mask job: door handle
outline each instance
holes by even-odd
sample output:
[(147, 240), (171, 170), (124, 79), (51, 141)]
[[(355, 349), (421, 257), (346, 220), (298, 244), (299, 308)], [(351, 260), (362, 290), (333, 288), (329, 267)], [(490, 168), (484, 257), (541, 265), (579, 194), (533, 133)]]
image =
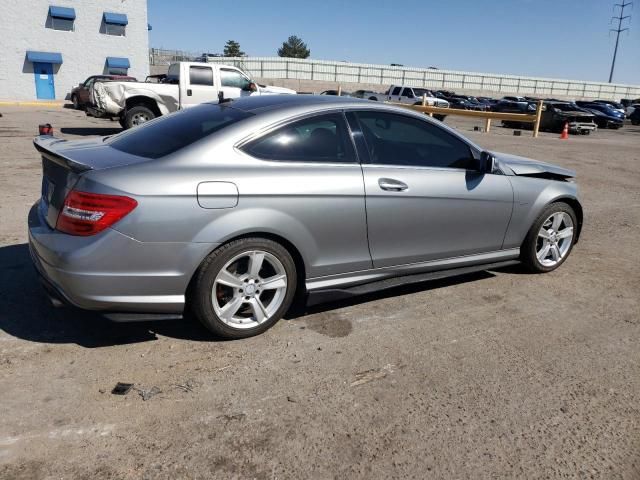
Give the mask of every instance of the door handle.
[(187, 89), (187, 96), (192, 96), (192, 89)]
[(380, 178), (378, 181), (379, 186), (382, 190), (389, 191), (396, 191), (396, 192), (408, 190), (408, 185), (398, 180), (387, 178)]

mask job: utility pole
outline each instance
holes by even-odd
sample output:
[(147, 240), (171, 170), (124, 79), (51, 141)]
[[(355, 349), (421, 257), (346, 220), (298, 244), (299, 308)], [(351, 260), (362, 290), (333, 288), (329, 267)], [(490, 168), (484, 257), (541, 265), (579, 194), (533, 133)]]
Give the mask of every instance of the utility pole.
[(633, 5), (633, 3), (627, 0), (623, 0), (621, 4), (614, 4), (614, 12), (617, 7), (621, 8), (620, 9), (620, 16), (614, 16), (611, 18), (611, 22), (618, 20), (618, 27), (615, 29), (610, 29), (610, 33), (612, 31), (616, 33), (616, 40), (611, 69), (609, 77), (609, 83), (612, 83), (612, 81), (615, 65), (619, 43), (620, 33), (624, 32), (629, 30), (629, 28), (622, 28), (623, 21), (629, 19), (632, 15), (624, 15), (625, 9)]

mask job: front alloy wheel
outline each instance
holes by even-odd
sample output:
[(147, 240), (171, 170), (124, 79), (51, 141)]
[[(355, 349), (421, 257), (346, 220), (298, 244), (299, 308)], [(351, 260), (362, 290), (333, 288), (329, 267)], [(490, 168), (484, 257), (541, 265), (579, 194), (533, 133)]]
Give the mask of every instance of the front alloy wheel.
[(271, 240), (263, 238), (246, 238), (233, 241), (215, 250), (203, 263), (197, 272), (189, 299), (189, 303), (197, 317), (207, 328), (219, 337), (231, 339), (246, 338), (263, 332), (272, 326), (287, 312), (294, 298), (297, 282), (297, 274), (295, 264), (291, 255), (283, 246)]
[(563, 202), (557, 202), (549, 205), (542, 211), (531, 227), (521, 247), (521, 260), (529, 269), (535, 272), (549, 272), (560, 266), (567, 258), (577, 238), (577, 221), (576, 214), (571, 206)]
[(539, 231), (536, 246), (536, 255), (539, 262), (546, 267), (553, 267), (559, 263), (567, 254), (573, 242), (574, 228), (574, 224), (569, 214), (564, 212), (556, 212), (547, 218), (543, 223)]

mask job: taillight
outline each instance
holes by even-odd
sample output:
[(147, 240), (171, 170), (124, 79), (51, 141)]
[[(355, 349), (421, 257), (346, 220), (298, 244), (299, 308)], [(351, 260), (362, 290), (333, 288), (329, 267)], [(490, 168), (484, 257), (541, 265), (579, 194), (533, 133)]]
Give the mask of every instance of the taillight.
[(96, 234), (114, 224), (133, 210), (137, 205), (137, 200), (124, 196), (91, 193), (72, 190), (66, 197), (63, 208), (58, 217), (56, 225), (57, 230), (73, 235), (88, 236)]

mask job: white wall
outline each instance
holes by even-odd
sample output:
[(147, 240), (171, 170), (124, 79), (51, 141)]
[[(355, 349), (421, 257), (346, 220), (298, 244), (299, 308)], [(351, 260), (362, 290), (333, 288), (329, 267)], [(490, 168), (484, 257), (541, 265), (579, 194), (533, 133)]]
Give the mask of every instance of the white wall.
[[(106, 57), (127, 57), (130, 62), (129, 74), (143, 80), (149, 70), (148, 53), (147, 0), (8, 0), (2, 2), (2, 11), (0, 15), (0, 80), (0, 100), (36, 100), (35, 83), (32, 64), (26, 61), (27, 50), (62, 53), (62, 65), (54, 65), (56, 100), (66, 99), (71, 89), (91, 75), (104, 73)], [(75, 8), (76, 16), (73, 32), (45, 29), (50, 5)], [(115, 13), (124, 13), (129, 17), (124, 38), (100, 33), (104, 11)]]

